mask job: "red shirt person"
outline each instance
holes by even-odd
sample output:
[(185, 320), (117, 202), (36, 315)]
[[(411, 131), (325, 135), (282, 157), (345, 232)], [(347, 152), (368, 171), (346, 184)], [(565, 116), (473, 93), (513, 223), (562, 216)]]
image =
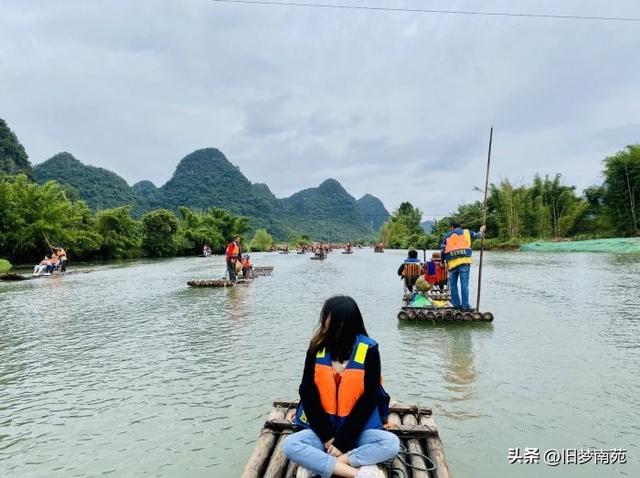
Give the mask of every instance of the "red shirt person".
[(229, 275), (230, 280), (235, 281), (236, 279), (236, 262), (242, 259), (241, 249), (240, 244), (240, 237), (236, 236), (233, 241), (228, 244), (226, 251), (226, 258), (227, 268)]

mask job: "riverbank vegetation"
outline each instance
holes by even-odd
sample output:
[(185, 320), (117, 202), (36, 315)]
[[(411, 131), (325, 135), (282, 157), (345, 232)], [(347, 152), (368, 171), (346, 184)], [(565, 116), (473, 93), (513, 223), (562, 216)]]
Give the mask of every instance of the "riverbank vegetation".
[(156, 209), (145, 214), (139, 220), (132, 217), (130, 206), (124, 206), (102, 210), (94, 214), (83, 201), (72, 198), (64, 187), (53, 181), (40, 185), (33, 182), (24, 174), (0, 176), (0, 255), (14, 262), (22, 263), (38, 260), (49, 250), (48, 241), (54, 245), (63, 245), (72, 260), (80, 260), (193, 255), (200, 253), (203, 244), (208, 244), (214, 252), (223, 252), (229, 237), (244, 234), (248, 228), (247, 219), (216, 208), (205, 211), (196, 211), (186, 208), (180, 208), (179, 216), (166, 209)]
[[(633, 145), (603, 160), (603, 184), (585, 189), (581, 195), (576, 192), (576, 187), (564, 184), (559, 173), (552, 177), (536, 175), (530, 184), (516, 185), (507, 178), (490, 185), (487, 207), (487, 237), (484, 244), (490, 249), (516, 249), (521, 243), (536, 240), (586, 239), (597, 238), (640, 236), (640, 217), (638, 209), (640, 202), (640, 145)], [(380, 239), (390, 248), (437, 248), (442, 235), (448, 230), (451, 220), (456, 219), (465, 227), (477, 231), (482, 223), (483, 206), (480, 200), (472, 203), (460, 205), (454, 213), (437, 221), (431, 234), (424, 233), (419, 226), (422, 219), (422, 212), (408, 203), (403, 203), (380, 229)]]

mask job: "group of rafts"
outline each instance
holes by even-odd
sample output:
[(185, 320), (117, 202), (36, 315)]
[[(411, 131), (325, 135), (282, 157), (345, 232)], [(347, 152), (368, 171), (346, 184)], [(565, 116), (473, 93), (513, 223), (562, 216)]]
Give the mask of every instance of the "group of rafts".
[(401, 309), (398, 313), (397, 318), (402, 321), (418, 321), (441, 322), (447, 321), (472, 322), (492, 322), (495, 318), (491, 312), (483, 312), (476, 310), (463, 311), (452, 306), (448, 282), (448, 275), (446, 267), (442, 267), (438, 253), (434, 253), (431, 261), (426, 261), (422, 266), (423, 274), (418, 277), (413, 286), (414, 291), (404, 292)]

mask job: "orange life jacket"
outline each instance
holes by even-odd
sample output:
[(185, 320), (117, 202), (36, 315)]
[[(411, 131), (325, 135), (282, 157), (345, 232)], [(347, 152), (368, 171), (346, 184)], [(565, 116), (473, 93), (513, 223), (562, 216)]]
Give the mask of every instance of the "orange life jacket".
[(402, 272), (402, 276), (408, 279), (416, 279), (420, 276), (421, 272), (421, 264), (418, 262), (405, 262), (404, 267)]
[(231, 242), (227, 248), (227, 258), (237, 258), (240, 252), (239, 245), (234, 242)]
[[(339, 430), (350, 413), (365, 389), (364, 378), (365, 369), (364, 364), (368, 349), (378, 345), (375, 341), (367, 336), (359, 335), (356, 340), (351, 356), (344, 371), (340, 374), (333, 368), (330, 353), (324, 349), (317, 353), (316, 359), (314, 379), (319, 395), (322, 408), (330, 419), (335, 428)], [(387, 399), (379, 401), (379, 406), (375, 408), (364, 428), (382, 428), (388, 412), (388, 396), (380, 385), (380, 395)], [(294, 421), (298, 426), (308, 427), (308, 424), (302, 402), (298, 407)]]
[(472, 261), (471, 236), (470, 230), (466, 229), (457, 228), (447, 235), (444, 240), (445, 244), (444, 251), (449, 270), (451, 270), (463, 264), (471, 264)]

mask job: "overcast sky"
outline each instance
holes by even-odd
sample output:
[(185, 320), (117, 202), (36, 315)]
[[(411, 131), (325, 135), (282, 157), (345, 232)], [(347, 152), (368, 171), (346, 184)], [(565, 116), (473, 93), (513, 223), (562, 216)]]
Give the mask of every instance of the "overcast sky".
[[(169, 179), (178, 161), (193, 149), (217, 146), (252, 182), (265, 182), (281, 198), (333, 176), (356, 198), (368, 192), (380, 197), (390, 211), (408, 199), (425, 211), (425, 218), (453, 210), (460, 203), (481, 197), (473, 188), (483, 183), (489, 126), (495, 126), (492, 180), (508, 177), (518, 183), (529, 181), (534, 172), (559, 173), (580, 189), (600, 181), (601, 159), (640, 139), (640, 23), (627, 23), (333, 10), (215, 3), (209, 0), (111, 0), (107, 2), (2, 0), (0, 19), (0, 115), (17, 134), (34, 164), (67, 150), (86, 163), (114, 170), (131, 183), (148, 178), (159, 186)], [(461, 9), (640, 17), (638, 0), (460, 1), (432, 0), (340, 0), (345, 3), (414, 8)]]

